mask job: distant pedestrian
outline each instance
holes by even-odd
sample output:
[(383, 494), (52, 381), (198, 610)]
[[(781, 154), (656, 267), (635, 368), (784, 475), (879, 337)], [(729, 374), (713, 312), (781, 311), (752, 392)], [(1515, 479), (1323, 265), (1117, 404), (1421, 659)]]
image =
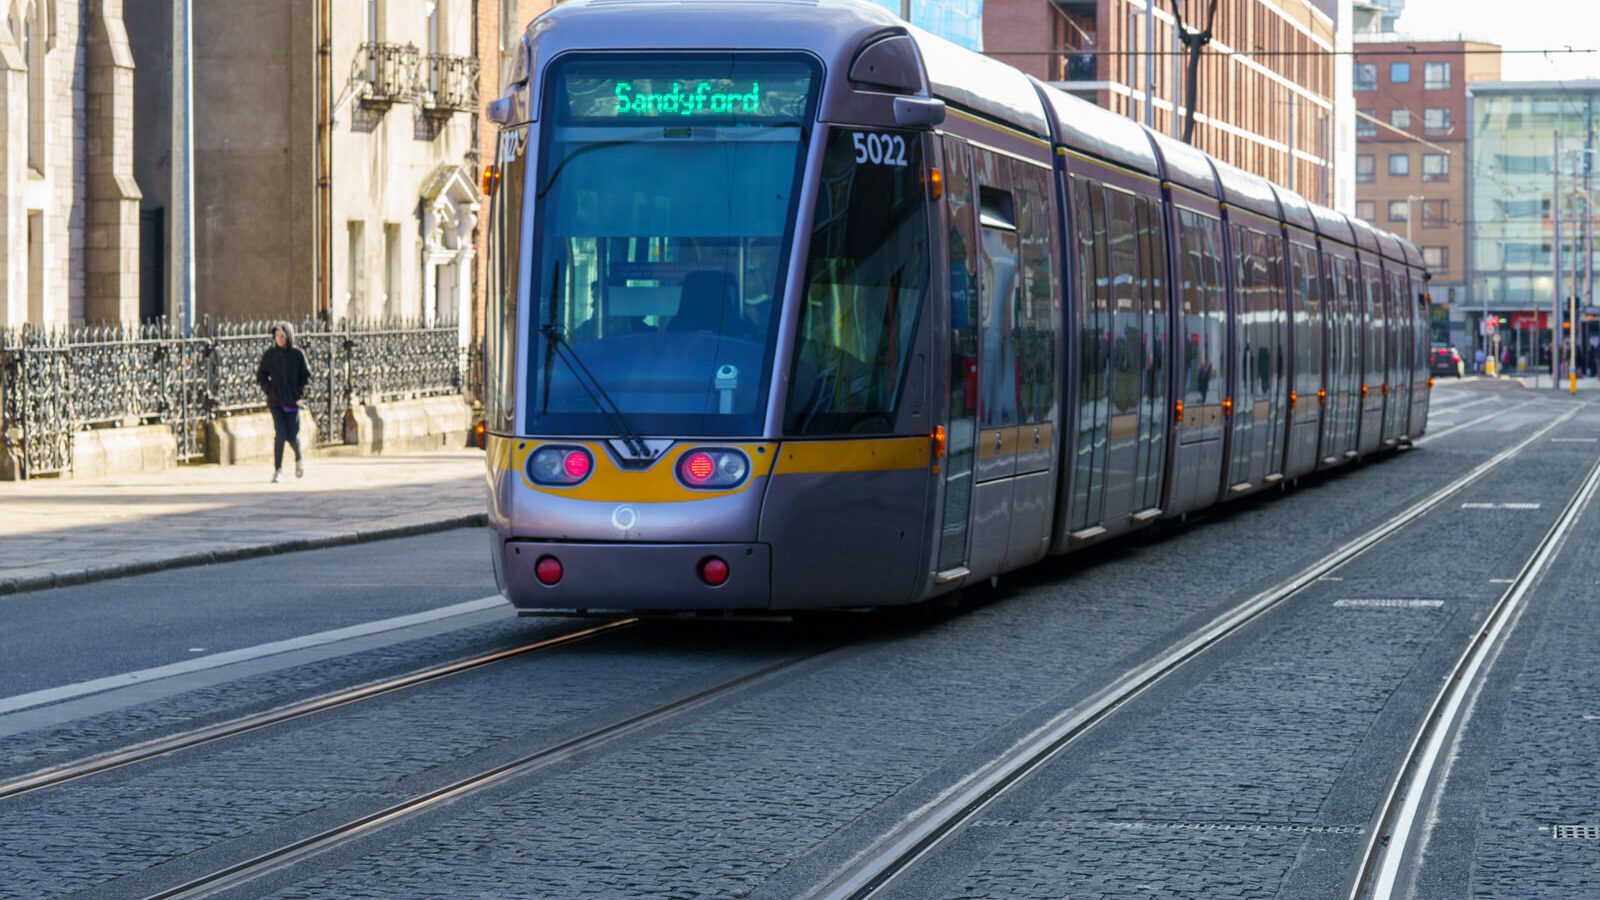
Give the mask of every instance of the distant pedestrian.
[(1485, 370), (1486, 353), (1483, 347), (1479, 346), (1474, 353), (1474, 372), (1482, 374)]
[(299, 402), (309, 381), (309, 370), (304, 353), (294, 345), (292, 327), (285, 321), (274, 326), (272, 330), (273, 345), (264, 354), (258, 367), (257, 380), (265, 394), (275, 429), (273, 483), (281, 482), (284, 444), (288, 443), (293, 449), (296, 461), (295, 472), (297, 478), (304, 476), (302, 451), (299, 440)]

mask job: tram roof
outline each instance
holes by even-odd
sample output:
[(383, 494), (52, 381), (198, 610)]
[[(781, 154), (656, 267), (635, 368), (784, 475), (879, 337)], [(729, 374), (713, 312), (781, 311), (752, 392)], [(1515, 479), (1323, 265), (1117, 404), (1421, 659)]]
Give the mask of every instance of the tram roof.
[(1376, 229), (1370, 224), (1359, 218), (1348, 218), (1355, 234), (1355, 242), (1360, 249), (1375, 253), (1380, 251)]
[(1156, 154), (1141, 125), (1133, 120), (1100, 107), (1046, 84), (1034, 82), (1048, 105), (1056, 127), (1056, 141), (1067, 148), (1152, 175), (1159, 175)]
[(1194, 190), (1208, 197), (1219, 199), (1220, 195), (1215, 173), (1206, 154), (1191, 145), (1155, 131), (1146, 129), (1157, 149), (1164, 168), (1162, 177), (1171, 182)]
[(1230, 164), (1213, 158), (1212, 162), (1222, 188), (1222, 200), (1228, 204), (1262, 215), (1281, 222), (1281, 215), (1273, 185), (1269, 181)]
[[(820, 107), (825, 120), (830, 110), (849, 106), (845, 95), (856, 90), (848, 79), (854, 60), (867, 45), (886, 37), (909, 34), (922, 58), (926, 86), (916, 94), (937, 96), (950, 104), (1043, 138), (1049, 135), (1043, 107), (1031, 82), (1021, 71), (907, 24), (877, 5), (859, 0), (697, 0), (567, 0), (534, 20), (525, 34), (524, 53), (540, 65), (526, 65), (529, 97), (539, 97), (542, 63), (557, 54), (573, 50), (755, 51), (805, 51), (822, 60), (827, 78)], [(513, 65), (511, 79), (519, 78), (523, 68)]]
[(1313, 232), (1316, 226), (1309, 201), (1296, 192), (1273, 184), (1273, 189), (1286, 223)]
[[(1043, 108), (1033, 84), (1028, 77), (1016, 68), (987, 56), (970, 50), (911, 25), (908, 30), (918, 45), (933, 95), (949, 103), (1007, 124), (1041, 138), (1048, 138), (1049, 133)], [(879, 7), (850, 2), (851, 7), (864, 6), (875, 11)]]
[(1345, 215), (1325, 206), (1313, 203), (1310, 207), (1318, 235), (1352, 245), (1355, 243), (1354, 233), (1349, 221)]

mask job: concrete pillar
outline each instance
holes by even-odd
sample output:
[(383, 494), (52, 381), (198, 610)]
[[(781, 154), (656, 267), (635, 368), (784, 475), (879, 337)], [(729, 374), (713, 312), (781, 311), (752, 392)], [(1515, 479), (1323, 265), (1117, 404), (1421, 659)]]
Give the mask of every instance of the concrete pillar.
[(133, 176), (134, 62), (122, 16), (122, 0), (90, 0), (86, 36), (87, 78), (85, 124), (88, 135), (85, 262), (86, 271), (84, 317), (86, 321), (131, 322), (139, 318), (139, 191)]

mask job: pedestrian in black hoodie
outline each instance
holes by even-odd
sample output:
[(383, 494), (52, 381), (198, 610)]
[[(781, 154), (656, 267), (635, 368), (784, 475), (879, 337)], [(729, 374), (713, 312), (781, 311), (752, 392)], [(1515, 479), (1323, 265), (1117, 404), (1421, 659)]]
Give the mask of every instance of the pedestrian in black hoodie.
[(302, 453), (299, 441), (299, 402), (309, 381), (309, 370), (304, 353), (294, 345), (292, 327), (286, 322), (275, 324), (272, 330), (273, 345), (264, 354), (258, 367), (257, 380), (265, 394), (275, 427), (274, 455), (275, 467), (272, 483), (281, 482), (284, 444), (292, 445), (296, 460), (295, 474), (298, 479), (304, 475)]

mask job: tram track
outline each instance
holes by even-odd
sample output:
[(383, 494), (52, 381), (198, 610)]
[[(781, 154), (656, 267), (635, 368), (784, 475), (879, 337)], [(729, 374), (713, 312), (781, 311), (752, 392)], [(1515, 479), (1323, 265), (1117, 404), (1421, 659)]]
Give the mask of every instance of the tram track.
[(457, 780), (352, 820), (148, 896), (148, 900), (169, 900), (203, 897), (238, 887), (311, 857), (471, 794), (564, 761), (726, 699), (837, 650), (842, 644), (835, 643), (790, 657), (744, 673), (684, 697), (671, 700), (634, 715), (534, 751), (497, 766)]
[(1185, 638), (1126, 673), (1080, 703), (1060, 713), (908, 815), (806, 894), (810, 897), (837, 900), (864, 898), (876, 895), (961, 830), (992, 803), (1128, 703), (1189, 662), (1355, 558), (1371, 550), (1531, 446), (1579, 413), (1575, 406), (1376, 527), (1346, 543), (1293, 576), (1231, 608)]
[(1352, 900), (1386, 900), (1407, 895), (1425, 848), (1426, 813), (1435, 801), (1447, 774), (1446, 758), (1468, 716), (1488, 671), (1524, 611), (1529, 593), (1559, 554), (1575, 526), (1600, 489), (1600, 459), (1596, 460), (1579, 486), (1505, 591), (1500, 595), (1443, 682), (1390, 781), (1370, 827), (1358, 870), (1347, 896)]
[(531, 654), (556, 649), (631, 627), (637, 619), (621, 619), (512, 647), (459, 660), (218, 723), (56, 766), (0, 783), (0, 801), (112, 771), (119, 768), (380, 697)]

